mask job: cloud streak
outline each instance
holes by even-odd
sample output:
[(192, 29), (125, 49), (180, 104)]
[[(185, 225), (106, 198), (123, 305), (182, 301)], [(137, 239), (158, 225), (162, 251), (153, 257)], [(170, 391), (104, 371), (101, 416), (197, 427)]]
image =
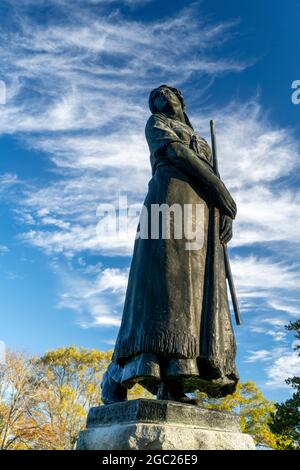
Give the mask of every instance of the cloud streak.
[[(21, 2), (11, 0), (4, 3), (10, 11), (12, 28), (3, 29), (0, 35), (0, 58), (5, 67), (0, 76), (7, 84), (7, 101), (0, 116), (0, 133), (16, 136), (29, 148), (47, 156), (50, 167), (48, 183), (22, 182), (18, 175), (7, 173), (0, 176), (0, 191), (2, 196), (12, 195), (16, 204), (15, 215), (20, 224), (20, 240), (60, 260), (54, 263), (63, 286), (58, 306), (76, 311), (78, 322), (82, 327), (119, 325), (128, 272), (127, 268), (79, 266), (75, 270), (67, 267), (70, 259), (87, 259), (88, 255), (130, 257), (133, 247), (135, 223), (120, 237), (110, 238), (97, 236), (97, 208), (100, 203), (114, 203), (120, 194), (126, 194), (130, 204), (141, 205), (151, 176), (144, 128), (149, 112), (146, 105), (149, 91), (160, 83), (168, 83), (180, 87), (191, 99), (197, 93), (197, 100), (188, 99), (188, 111), (195, 128), (208, 139), (208, 122), (211, 117), (216, 118), (220, 153), (220, 172), (238, 203), (238, 216), (234, 226), (235, 235), (231, 245), (232, 265), (243, 313), (247, 315), (266, 309), (280, 312), (281, 319), (298, 316), (299, 264), (294, 255), (300, 251), (299, 192), (293, 185), (299, 166), (299, 148), (291, 129), (279, 128), (270, 121), (256, 98), (243, 103), (231, 100), (220, 109), (216, 104), (198, 109), (199, 96), (212, 85), (216, 77), (230, 73), (240, 73), (254, 61), (218, 54), (234, 32), (236, 22), (213, 24), (200, 16), (198, 5), (191, 6), (170, 17), (150, 22), (132, 20), (129, 15), (114, 9), (115, 1), (84, 1), (28, 0)], [(260, 332), (279, 342), (285, 340), (274, 320), (262, 326)], [(53, 6), (52, 12), (43, 23), (35, 12), (35, 6)], [(277, 370), (268, 373), (271, 382), (279, 382), (281, 362), (273, 355)], [(269, 360), (266, 350), (253, 352), (253, 360)], [(145, 1), (129, 0), (122, 3), (137, 8)]]
[(78, 273), (62, 272), (60, 274), (64, 284), (64, 291), (61, 293), (58, 307), (71, 309), (77, 313), (77, 320), (81, 327), (85, 328), (90, 327), (118, 327), (120, 324), (120, 313), (127, 285), (128, 269), (104, 268), (93, 278), (80, 275)]

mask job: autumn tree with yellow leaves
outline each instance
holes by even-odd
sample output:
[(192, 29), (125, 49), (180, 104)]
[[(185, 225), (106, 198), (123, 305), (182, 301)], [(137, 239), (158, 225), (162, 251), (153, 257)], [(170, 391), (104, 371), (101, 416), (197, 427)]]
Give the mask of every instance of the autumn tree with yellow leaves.
[(100, 400), (99, 393), (99, 386), (102, 376), (110, 361), (111, 352), (102, 352), (95, 350), (89, 350), (82, 348), (70, 347), (48, 352), (36, 362), (36, 373), (39, 377), (40, 389), (40, 395), (41, 423), (44, 434), (39, 437), (38, 448), (51, 449), (72, 449), (75, 444), (79, 431), (84, 427), (88, 411), (90, 407), (98, 405)]
[(198, 394), (199, 399), (205, 407), (222, 411), (229, 411), (234, 412), (240, 416), (241, 420), (241, 427), (242, 431), (251, 435), (257, 445), (273, 449), (277, 449), (277, 440), (275, 435), (270, 430), (270, 424), (272, 420), (272, 415), (275, 409), (274, 403), (266, 399), (253, 381), (249, 381), (244, 383), (239, 382), (236, 391), (232, 394), (220, 399), (209, 399), (206, 394), (202, 393)]
[(32, 414), (33, 410), (37, 410), (40, 402), (40, 394), (39, 396), (40, 385), (39, 380), (35, 373), (35, 360), (20, 353), (16, 353), (6, 352), (6, 363), (0, 365), (0, 449), (24, 449), (28, 448), (27, 444), (38, 431), (36, 419), (33, 419)]
[[(88, 350), (84, 348), (68, 347), (50, 351), (39, 358), (32, 358), (20, 353), (7, 353), (6, 363), (0, 365), (0, 449), (70, 449), (74, 448), (79, 431), (85, 427), (86, 419), (89, 408), (101, 404), (100, 385), (103, 374), (111, 361), (112, 351), (102, 352), (94, 349)], [(149, 396), (140, 385), (136, 385), (129, 393), (129, 399), (145, 396)]]

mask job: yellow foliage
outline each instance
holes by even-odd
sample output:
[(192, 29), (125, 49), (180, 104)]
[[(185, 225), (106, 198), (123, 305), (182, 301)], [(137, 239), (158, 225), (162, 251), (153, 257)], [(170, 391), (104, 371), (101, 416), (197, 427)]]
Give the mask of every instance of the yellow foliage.
[(238, 383), (236, 391), (233, 394), (217, 400), (208, 398), (205, 394), (199, 394), (198, 398), (203, 402), (203, 405), (209, 408), (216, 409), (223, 411), (232, 411), (238, 414), (241, 419), (242, 432), (251, 434), (257, 444), (271, 448), (276, 449), (276, 436), (270, 431), (269, 426), (271, 419), (271, 414), (275, 411), (274, 403), (266, 399), (253, 381), (249, 381), (245, 383)]

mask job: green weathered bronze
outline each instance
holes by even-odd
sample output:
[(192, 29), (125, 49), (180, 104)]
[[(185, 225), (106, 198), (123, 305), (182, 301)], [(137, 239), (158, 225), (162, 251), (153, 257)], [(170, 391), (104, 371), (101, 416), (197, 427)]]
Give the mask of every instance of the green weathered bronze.
[(228, 243), (232, 235), (232, 222), (236, 214), (236, 204), (224, 184), (214, 170), (210, 146), (193, 128), (185, 110), (183, 97), (179, 90), (163, 85), (150, 92), (149, 105), (152, 114), (146, 125), (146, 137), (150, 151), (150, 160), (153, 174), (144, 204), (148, 211), (148, 231), (151, 236), (151, 207), (155, 204), (203, 205), (203, 246), (193, 250), (186, 250), (187, 238), (139, 238), (135, 242), (122, 320), (111, 363), (102, 381), (102, 399), (105, 404), (126, 400), (128, 388), (139, 382), (159, 398), (188, 402), (192, 401), (184, 394), (198, 390), (205, 391), (211, 396), (218, 397), (234, 392), (238, 378), (235, 362), (236, 347), (230, 315), (226, 284), (226, 277), (223, 246)]

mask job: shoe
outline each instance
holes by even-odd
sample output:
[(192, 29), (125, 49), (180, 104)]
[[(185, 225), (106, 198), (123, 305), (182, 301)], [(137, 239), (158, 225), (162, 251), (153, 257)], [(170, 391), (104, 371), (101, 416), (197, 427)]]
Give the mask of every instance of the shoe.
[(169, 386), (164, 383), (161, 383), (157, 395), (157, 399), (164, 400), (176, 401), (177, 402), (187, 404), (197, 405), (199, 404), (199, 400), (191, 398), (186, 395), (181, 391), (176, 390), (172, 387)]
[(102, 402), (106, 405), (114, 403), (126, 401), (127, 399), (127, 388), (123, 387), (123, 386), (112, 379), (108, 372), (105, 372), (101, 385), (101, 396)]

